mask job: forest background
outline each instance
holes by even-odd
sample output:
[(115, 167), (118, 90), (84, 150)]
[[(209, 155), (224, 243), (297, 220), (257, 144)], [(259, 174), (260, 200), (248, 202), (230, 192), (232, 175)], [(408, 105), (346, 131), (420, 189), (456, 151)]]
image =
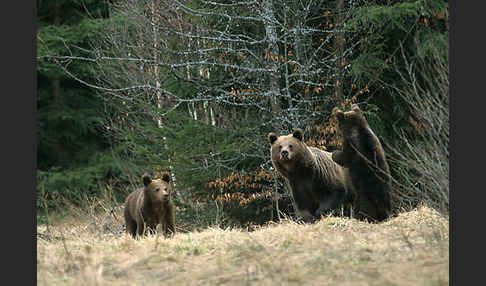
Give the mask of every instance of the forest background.
[(422, 202), (447, 216), (449, 211), (449, 15), (447, 1), (324, 1), (300, 0), (278, 1), (93, 1), (55, 1), (37, 0), (37, 194), (37, 221), (44, 224), (51, 213), (63, 214), (72, 206), (82, 207), (96, 200), (100, 211), (119, 208), (128, 193), (141, 185), (140, 176), (146, 171), (156, 176), (161, 171), (169, 171), (174, 181), (177, 224), (180, 230), (190, 230), (216, 224), (245, 226), (279, 220), (283, 216), (295, 216), (286, 183), (272, 168), (266, 134), (272, 132), (287, 134), (297, 127), (304, 129), (306, 144), (329, 150), (340, 148), (341, 140), (331, 113), (335, 106), (346, 109), (354, 102), (359, 105), (384, 146), (393, 176), (392, 202), (394, 213), (412, 209)]

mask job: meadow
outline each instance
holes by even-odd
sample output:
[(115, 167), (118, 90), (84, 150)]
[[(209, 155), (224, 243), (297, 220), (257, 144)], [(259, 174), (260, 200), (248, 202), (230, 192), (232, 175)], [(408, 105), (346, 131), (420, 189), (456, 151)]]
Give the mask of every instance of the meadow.
[(107, 215), (103, 213), (82, 216), (76, 215), (51, 220), (48, 224), (39, 224), (37, 228), (37, 285), (251, 285), (449, 285), (449, 218), (426, 206), (420, 206), (414, 210), (401, 213), (380, 224), (374, 224), (347, 218), (327, 216), (312, 224), (299, 223), (288, 219), (251, 229), (211, 227), (188, 231), (180, 230), (173, 238), (166, 238), (161, 235), (154, 235), (135, 240), (119, 229), (122, 222), (119, 208), (117, 214)]

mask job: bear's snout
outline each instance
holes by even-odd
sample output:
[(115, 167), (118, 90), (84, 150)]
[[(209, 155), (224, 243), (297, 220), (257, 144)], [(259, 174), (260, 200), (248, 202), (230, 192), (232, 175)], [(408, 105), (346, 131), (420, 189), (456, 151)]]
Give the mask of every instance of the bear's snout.
[(283, 150), (282, 152), (281, 150), (281, 157), (284, 159), (288, 159), (289, 153), (287, 150)]

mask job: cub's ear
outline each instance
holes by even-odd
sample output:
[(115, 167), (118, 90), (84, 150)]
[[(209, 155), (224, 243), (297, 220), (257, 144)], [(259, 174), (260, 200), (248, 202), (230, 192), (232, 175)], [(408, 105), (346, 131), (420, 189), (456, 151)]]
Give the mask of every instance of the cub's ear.
[(331, 112), (332, 116), (333, 115), (339, 112), (343, 112), (337, 107), (334, 107)]
[(338, 120), (338, 121), (342, 121), (344, 118), (344, 112), (337, 107), (334, 107), (332, 110), (331, 114), (335, 116)]
[(302, 129), (298, 128), (296, 129), (295, 129), (292, 135), (294, 135), (292, 136), (298, 139), (298, 140), (303, 141), (304, 135), (304, 133)]
[(270, 132), (267, 137), (268, 137), (269, 143), (272, 145), (278, 138), (278, 137), (275, 133), (271, 132)]
[(170, 182), (170, 174), (168, 172), (164, 172), (163, 174), (162, 172), (162, 180), (166, 182)]
[(357, 104), (353, 104), (351, 108), (352, 111), (359, 113), (361, 113), (361, 111)]
[(142, 176), (142, 179), (144, 186), (148, 186), (152, 181), (151, 177), (146, 173)]
[(339, 121), (343, 121), (344, 119), (344, 112), (338, 109), (335, 114), (335, 115), (338, 120)]

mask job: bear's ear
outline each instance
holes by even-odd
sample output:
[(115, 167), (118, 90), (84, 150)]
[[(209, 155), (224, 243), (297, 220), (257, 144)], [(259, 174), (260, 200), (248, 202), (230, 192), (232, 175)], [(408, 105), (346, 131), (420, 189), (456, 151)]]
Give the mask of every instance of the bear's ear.
[(165, 172), (162, 174), (162, 180), (166, 182), (170, 182), (170, 177), (169, 173)]
[(335, 115), (338, 120), (339, 121), (343, 121), (344, 119), (344, 112), (338, 109), (335, 114)]
[(292, 135), (300, 141), (303, 141), (304, 135), (304, 133), (302, 129), (298, 128), (296, 129), (295, 129)]
[(142, 179), (144, 186), (148, 186), (152, 181), (150, 176), (146, 173), (142, 176)]
[(359, 113), (361, 113), (361, 111), (357, 104), (353, 104), (351, 108), (352, 111)]
[(337, 121), (342, 121), (344, 118), (344, 112), (337, 107), (334, 107), (332, 110), (331, 115), (333, 115), (339, 120)]
[(278, 138), (278, 137), (275, 133), (271, 132), (272, 133), (269, 133), (267, 137), (268, 137), (269, 143), (272, 145)]
[(332, 116), (333, 115), (339, 112), (343, 112), (337, 107), (334, 107), (331, 112)]

